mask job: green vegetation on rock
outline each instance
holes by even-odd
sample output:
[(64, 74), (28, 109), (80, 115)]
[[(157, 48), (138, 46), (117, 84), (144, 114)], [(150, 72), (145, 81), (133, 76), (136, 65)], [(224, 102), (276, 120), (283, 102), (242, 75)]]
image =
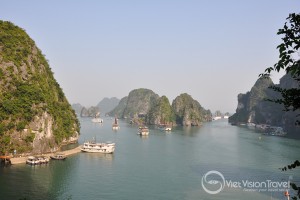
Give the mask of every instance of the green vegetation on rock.
[(188, 94), (185, 93), (175, 98), (172, 104), (172, 107), (176, 117), (176, 123), (179, 124), (187, 126), (193, 125), (191, 126), (197, 126), (201, 125), (201, 123), (205, 121), (209, 121), (211, 117), (211, 113), (209, 110), (205, 110), (200, 104), (199, 102), (195, 100)]
[(175, 116), (171, 106), (167, 97), (165, 96), (161, 96), (151, 108), (147, 114), (147, 116), (146, 120), (148, 124), (175, 124)]
[[(20, 153), (30, 151), (33, 147), (34, 133), (38, 132), (37, 127), (42, 128), (35, 123), (43, 123), (43, 128), (52, 127), (53, 140), (50, 141), (50, 135), (48, 141), (54, 145), (59, 145), (62, 141), (67, 139), (75, 134), (79, 132), (79, 123), (76, 116), (59, 85), (54, 78), (47, 61), (35, 44), (33, 40), (27, 35), (25, 31), (9, 22), (0, 21), (0, 114), (0, 153), (10, 152), (15, 149)], [(48, 122), (54, 123), (49, 126)], [(42, 118), (45, 121), (41, 122)]]

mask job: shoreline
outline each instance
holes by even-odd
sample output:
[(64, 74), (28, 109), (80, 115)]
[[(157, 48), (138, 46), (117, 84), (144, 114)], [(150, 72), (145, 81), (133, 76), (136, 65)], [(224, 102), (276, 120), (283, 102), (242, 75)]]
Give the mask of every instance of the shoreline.
[[(61, 153), (62, 153), (66, 156), (72, 155), (77, 153), (81, 152), (81, 145), (79, 145), (79, 146), (73, 149), (68, 150), (64, 151), (59, 151), (60, 154)], [(11, 164), (13, 165), (17, 164), (21, 164), (26, 163), (27, 157), (12, 157), (14, 158), (10, 158)], [(53, 155), (59, 152), (55, 152), (56, 153), (47, 153), (42, 155), (44, 155), (50, 157), (52, 155)]]

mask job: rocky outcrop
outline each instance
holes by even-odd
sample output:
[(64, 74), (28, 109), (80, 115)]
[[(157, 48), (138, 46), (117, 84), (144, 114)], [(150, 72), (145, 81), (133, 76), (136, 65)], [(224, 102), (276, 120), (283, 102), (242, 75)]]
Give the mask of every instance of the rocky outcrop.
[(148, 112), (150, 110), (151, 106), (155, 104), (159, 97), (158, 95), (153, 92), (153, 91), (148, 89), (140, 88), (141, 89), (136, 89), (131, 91), (128, 96), (129, 97), (124, 97), (120, 102), (118, 106), (111, 112), (108, 114), (111, 116), (117, 115), (118, 117), (125, 118), (131, 118), (135, 119), (139, 116), (145, 116)]
[(99, 108), (95, 106), (91, 106), (91, 107), (87, 109), (88, 108), (83, 107), (80, 113), (80, 116), (83, 117), (98, 117), (100, 116), (100, 112)]
[(238, 94), (238, 105), (235, 114), (229, 118), (229, 122), (240, 123), (267, 123), (265, 122), (271, 123), (272, 120), (271, 116), (268, 116), (270, 111), (275, 108), (272, 102), (268, 102), (263, 100), (270, 97), (270, 96), (274, 96), (274, 92), (268, 87), (274, 85), (270, 78), (259, 78), (249, 92), (245, 94)]
[(81, 111), (84, 106), (80, 105), (82, 104), (77, 103), (76, 104), (72, 104), (71, 106), (72, 108), (78, 116), (80, 115)]
[(203, 109), (199, 102), (195, 100), (189, 95), (185, 93), (177, 97), (176, 97), (172, 103), (172, 107), (175, 114), (176, 119), (176, 123), (185, 126), (197, 126), (201, 125), (203, 121), (208, 121), (211, 115), (210, 111)]
[(136, 89), (131, 91), (128, 96), (127, 103), (123, 113), (123, 117), (133, 117), (136, 115), (146, 115), (150, 109), (156, 102), (158, 100), (159, 96), (151, 90), (142, 88), (138, 89)]
[(147, 124), (163, 124), (170, 125), (175, 124), (175, 115), (170, 104), (168, 98), (165, 96), (161, 96), (151, 108), (147, 114), (146, 116), (146, 120)]
[(202, 108), (200, 104), (189, 95), (187, 94), (183, 94), (177, 97), (173, 102), (171, 107), (167, 97), (165, 96), (160, 97), (155, 93), (151, 90), (147, 89), (136, 89), (131, 91), (127, 97), (122, 98), (118, 106), (114, 110), (109, 113), (110, 116), (114, 116), (116, 115), (122, 118), (127, 118), (131, 120), (131, 123), (140, 124), (150, 124), (157, 125), (161, 124), (174, 125), (176, 124), (190, 126), (199, 126), (202, 122), (211, 120), (211, 112)]
[[(294, 126), (297, 119), (297, 114), (299, 114), (299, 111), (291, 112), (285, 112), (283, 105), (268, 101), (265, 99), (281, 99), (280, 93), (279, 93), (269, 88), (271, 86), (275, 86), (270, 78), (259, 78), (249, 92), (245, 94), (238, 94), (238, 105), (236, 111), (236, 113), (229, 118), (229, 122), (233, 124), (249, 123), (262, 124), (267, 124), (284, 127), (285, 130), (291, 133), (298, 129), (299, 132), (299, 127)], [(289, 75), (287, 74), (280, 79), (279, 87), (284, 88), (292, 88), (298, 86), (297, 82)]]
[(114, 116), (112, 117), (117, 116), (123, 118), (124, 116), (124, 111), (127, 105), (127, 103), (128, 97), (126, 97), (128, 96), (124, 97), (120, 100), (118, 105), (111, 111), (108, 113), (106, 113), (110, 116)]
[(114, 97), (110, 98), (103, 98), (97, 105), (97, 106), (100, 110), (101, 113), (105, 115), (106, 114), (113, 110), (118, 105), (120, 101), (118, 98)]
[(9, 22), (0, 21), (0, 89), (0, 154), (13, 152), (15, 150), (19, 153), (43, 153), (55, 150), (64, 142), (78, 137), (79, 129), (79, 124), (74, 111), (71, 107), (58, 83), (56, 81), (46, 59), (41, 52), (36, 46), (33, 40), (27, 35), (25, 31)]

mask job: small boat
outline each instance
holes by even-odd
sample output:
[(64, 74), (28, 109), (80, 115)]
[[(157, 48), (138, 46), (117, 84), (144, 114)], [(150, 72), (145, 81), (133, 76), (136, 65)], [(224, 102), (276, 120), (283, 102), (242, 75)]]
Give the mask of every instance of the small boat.
[(66, 158), (66, 156), (65, 155), (61, 153), (56, 153), (58, 154), (55, 154), (49, 157), (52, 159), (55, 160), (65, 160)]
[(149, 128), (145, 126), (141, 126), (143, 127), (139, 127), (138, 132), (138, 134), (142, 136), (146, 136), (149, 135)]
[(167, 131), (171, 131), (172, 129), (172, 127), (165, 124), (161, 124), (158, 126), (160, 130)]
[(115, 143), (110, 142), (102, 143), (96, 143), (96, 142), (95, 138), (93, 141), (84, 142), (84, 143), (81, 149), (82, 152), (98, 153), (102, 153), (109, 154), (114, 152), (115, 148)]
[(117, 120), (116, 116), (114, 122), (112, 126), (112, 130), (118, 130), (120, 127), (118, 123), (118, 118)]
[(41, 164), (39, 159), (33, 156), (29, 156), (26, 161), (27, 164), (32, 165), (36, 165)]
[(45, 156), (39, 156), (37, 157), (36, 157), (39, 162), (39, 164), (45, 164), (49, 163), (50, 160), (49, 157)]
[(97, 123), (103, 123), (103, 119), (102, 119), (99, 117), (94, 117), (92, 120), (92, 122)]

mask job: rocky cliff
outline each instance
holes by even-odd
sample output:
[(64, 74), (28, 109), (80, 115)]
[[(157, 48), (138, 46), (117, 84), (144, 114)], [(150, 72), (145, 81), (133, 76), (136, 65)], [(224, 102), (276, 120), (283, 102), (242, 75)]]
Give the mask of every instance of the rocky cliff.
[(175, 115), (167, 97), (166, 96), (162, 96), (155, 102), (148, 112), (146, 116), (146, 120), (147, 124), (175, 124)]
[(25, 31), (9, 22), (0, 21), (0, 118), (0, 153), (10, 153), (17, 149), (17, 153), (42, 153), (56, 150), (62, 143), (71, 141), (78, 139), (79, 129), (79, 123), (61, 88), (54, 78), (47, 61), (32, 39), (27, 35)]
[(200, 104), (199, 102), (195, 100), (189, 95), (185, 93), (178, 96), (176, 97), (172, 103), (172, 107), (175, 114), (176, 119), (176, 123), (181, 125), (188, 126), (197, 126), (201, 125), (203, 121), (209, 121), (211, 117), (211, 113), (209, 110), (205, 110)]
[(100, 110), (100, 112), (104, 115), (110, 112), (111, 111), (119, 104), (120, 100), (118, 98), (114, 97), (110, 98), (103, 98), (97, 105), (97, 106)]
[(126, 97), (128, 96), (124, 97), (120, 100), (118, 105), (111, 111), (107, 114), (110, 116), (114, 116), (112, 117), (117, 116), (123, 118), (124, 118), (124, 111), (127, 105), (127, 103), (128, 97)]
[(81, 111), (84, 106), (80, 105), (82, 104), (77, 103), (76, 104), (72, 104), (71, 106), (72, 108), (78, 116), (80, 115)]
[[(249, 92), (245, 94), (238, 94), (238, 105), (236, 111), (236, 113), (229, 118), (229, 122), (233, 124), (238, 124), (251, 122), (257, 124), (267, 124), (284, 127), (288, 132), (300, 131), (295, 125), (296, 119), (296, 115), (299, 114), (299, 111), (293, 112), (285, 112), (283, 105), (264, 100), (266, 99), (280, 99), (281, 97), (279, 93), (269, 88), (269, 87), (274, 85), (270, 78), (259, 78)], [(288, 88), (297, 87), (297, 83), (290, 75), (286, 75), (281, 78), (278, 86), (284, 88)]]
[(209, 110), (205, 110), (201, 105), (188, 94), (183, 94), (177, 97), (173, 102), (171, 107), (169, 100), (166, 96), (160, 97), (155, 93), (151, 90), (147, 89), (135, 89), (130, 92), (128, 96), (123, 98), (115, 109), (108, 114), (112, 116), (118, 115), (116, 116), (123, 118), (130, 118), (132, 123), (141, 124), (151, 124), (155, 125), (162, 124), (174, 125), (176, 124), (180, 125), (193, 126), (199, 126), (202, 122), (211, 120), (211, 113)]
[(151, 106), (155, 104), (159, 97), (158, 95), (153, 92), (153, 91), (148, 89), (140, 88), (141, 89), (136, 89), (131, 91), (128, 96), (122, 99), (121, 100), (119, 104), (113, 111), (108, 114), (112, 116), (117, 115), (118, 117), (125, 118), (136, 118), (139, 116), (145, 116), (148, 112), (150, 110)]
[(83, 117), (98, 117), (100, 116), (100, 112), (99, 107), (93, 106), (89, 107), (88, 109), (84, 107), (81, 109), (80, 116)]

